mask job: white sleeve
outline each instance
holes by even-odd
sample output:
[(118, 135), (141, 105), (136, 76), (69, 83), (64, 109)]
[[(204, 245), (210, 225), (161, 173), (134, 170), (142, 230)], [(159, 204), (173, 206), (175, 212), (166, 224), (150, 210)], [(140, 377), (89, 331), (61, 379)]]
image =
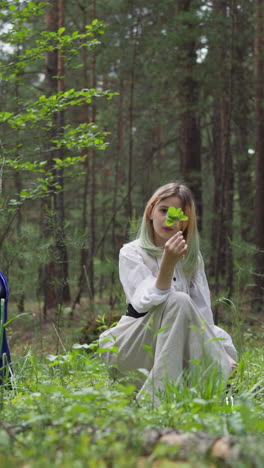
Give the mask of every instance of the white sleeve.
[(130, 303), (138, 313), (143, 313), (149, 311), (151, 307), (159, 305), (167, 299), (170, 289), (166, 290), (160, 290), (155, 286), (156, 278), (145, 264), (143, 258), (138, 251), (127, 244), (120, 250), (119, 259), (119, 275), (128, 303)]
[(201, 258), (200, 265), (198, 269), (195, 273), (191, 281), (190, 288), (190, 296), (191, 298), (198, 308), (206, 321), (210, 325), (214, 324), (213, 316), (211, 308), (210, 292), (206, 276), (204, 268), (204, 263), (202, 257)]

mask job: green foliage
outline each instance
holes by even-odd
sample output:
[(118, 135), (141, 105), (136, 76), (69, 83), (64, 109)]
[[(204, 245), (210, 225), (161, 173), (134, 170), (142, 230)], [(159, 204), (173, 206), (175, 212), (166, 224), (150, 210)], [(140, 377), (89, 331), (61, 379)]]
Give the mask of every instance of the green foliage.
[(187, 219), (189, 218), (185, 215), (184, 214), (181, 208), (176, 209), (175, 207), (171, 206), (168, 209), (166, 217), (166, 224), (167, 226), (171, 226), (176, 222), (189, 220)]
[[(100, 41), (93, 36), (103, 34), (106, 25), (102, 22), (96, 19), (89, 25), (85, 25), (85, 32), (74, 31), (68, 34), (65, 27), (59, 28), (57, 32), (43, 31), (38, 31), (38, 36), (36, 39), (36, 31), (34, 27), (29, 27), (29, 23), (32, 19), (43, 15), (50, 3), (42, 3), (36, 4), (32, 2), (25, 2), (26, 6), (23, 8), (18, 8), (13, 4), (9, 5), (9, 24), (8, 31), (2, 33), (0, 38), (2, 42), (10, 47), (21, 47), (22, 43), (25, 46), (20, 50), (19, 61), (12, 57), (12, 51), (8, 54), (11, 59), (7, 62), (5, 58), (0, 64), (0, 77), (4, 80), (10, 81), (14, 79), (20, 81), (22, 72), (29, 68), (34, 62), (45, 59), (45, 53), (56, 50), (64, 53), (67, 60), (67, 54), (73, 56), (78, 55), (83, 47), (93, 49), (100, 44)], [(8, 7), (8, 1), (1, 1), (2, 7)], [(34, 46), (28, 44), (33, 38)], [(4, 19), (4, 15), (0, 15), (0, 18)]]
[[(238, 391), (233, 408), (225, 404), (225, 392), (216, 374), (204, 375), (202, 379), (197, 365), (198, 372), (188, 383), (184, 380), (174, 384), (168, 383), (160, 404), (156, 407), (146, 400), (138, 405), (135, 399), (135, 387), (126, 379), (113, 383), (108, 376), (107, 368), (99, 359), (92, 345), (75, 343), (69, 350), (62, 354), (49, 354), (39, 357), (30, 351), (23, 356), (14, 357), (14, 381), (11, 388), (4, 388), (3, 400), (0, 453), (7, 461), (2, 463), (3, 468), (27, 463), (34, 467), (60, 466), (65, 467), (92, 466), (96, 467), (117, 466), (123, 468), (136, 466), (138, 457), (145, 453), (144, 441), (146, 433), (151, 429), (173, 428), (185, 432), (203, 431), (213, 435), (234, 435), (239, 437), (242, 454), (255, 468), (263, 459), (263, 447), (254, 448), (263, 436), (264, 428), (262, 415), (264, 406), (263, 381), (263, 354), (260, 347), (255, 346), (253, 350), (244, 354), (241, 359), (236, 380)], [(152, 454), (152, 459), (158, 460), (163, 457), (173, 459), (178, 454), (169, 447), (157, 445)], [(241, 462), (233, 460), (231, 466), (238, 467)]]
[[(37, 125), (42, 122), (43, 125), (52, 125), (53, 121), (52, 119), (53, 115), (60, 111), (64, 111), (71, 106), (79, 106), (85, 103), (91, 103), (92, 97), (102, 97), (106, 96), (110, 100), (115, 93), (111, 93), (108, 91), (102, 91), (94, 89), (75, 91), (77, 90), (71, 89), (64, 92), (59, 92), (48, 97), (43, 94), (40, 96), (38, 100), (28, 105), (26, 112), (17, 114), (18, 113), (10, 113), (6, 112), (0, 113), (0, 122), (9, 124), (8, 125), (15, 130), (24, 129), (28, 125)], [(95, 126), (95, 130), (99, 127)], [(93, 130), (91, 126), (89, 130)]]
[[(19, 108), (12, 109), (12, 100), (9, 106), (10, 109), (0, 112), (0, 121), (10, 138), (13, 129), (15, 133), (14, 141), (17, 141), (18, 132), (21, 132), (17, 144), (12, 147), (3, 139), (0, 155), (0, 163), (4, 169), (15, 169), (16, 171), (41, 172), (45, 174), (44, 178), (39, 178), (33, 189), (25, 188), (20, 193), (18, 199), (12, 199), (10, 203), (12, 207), (19, 205), (26, 199), (35, 199), (47, 194), (52, 190), (60, 190), (59, 184), (53, 183), (54, 175), (46, 169), (47, 160), (37, 161), (25, 160), (24, 155), (28, 153), (28, 131), (34, 129), (35, 135), (44, 145), (47, 137), (46, 130), (54, 128), (54, 117), (59, 112), (70, 112), (74, 108), (91, 103), (93, 99), (105, 97), (110, 100), (116, 93), (98, 89), (70, 89), (63, 92), (61, 91), (48, 96), (43, 93), (36, 99), (34, 98), (36, 94), (33, 89), (32, 96), (24, 101), (20, 99)], [(28, 27), (30, 19), (43, 15), (48, 4), (44, 3), (36, 4), (29, 2), (19, 10), (16, 5), (3, 2), (3, 6), (9, 7), (10, 19), (10, 26), (7, 32), (3, 32), (0, 39), (5, 44), (9, 46), (9, 60), (4, 56), (0, 65), (0, 76), (10, 84), (12, 79), (16, 80), (17, 86), (24, 83), (24, 72), (27, 67), (31, 70), (33, 62), (37, 61), (38, 67), (44, 67), (45, 53), (53, 51), (62, 51), (65, 59), (80, 53), (82, 47), (93, 48), (100, 43), (95, 37), (104, 33), (104, 24), (98, 20), (94, 20), (91, 25), (86, 25), (84, 33), (74, 32), (66, 34), (66, 28), (61, 28), (56, 32), (39, 31), (36, 35), (36, 29)], [(92, 147), (102, 150), (106, 148), (107, 144), (105, 140), (109, 133), (101, 130), (95, 123), (77, 125), (72, 123), (62, 127), (59, 135), (52, 139), (49, 144), (54, 144), (50, 151), (57, 149), (80, 151)], [(84, 157), (74, 155), (66, 158), (54, 158), (53, 173), (59, 168), (66, 168), (84, 161)], [(19, 54), (16, 53), (16, 47), (19, 47)], [(40, 58), (43, 64), (38, 63)], [(19, 157), (16, 156), (19, 151)]]
[[(63, 127), (64, 132), (62, 137), (58, 140), (53, 140), (57, 148), (65, 147), (69, 149), (74, 149), (78, 150), (87, 149), (91, 147), (95, 147), (99, 150), (104, 150), (109, 145), (105, 140), (106, 137), (109, 136), (109, 132), (105, 132), (101, 131), (98, 125), (86, 123), (83, 123), (74, 128), (67, 126)], [(65, 159), (60, 161), (54, 159), (58, 164), (58, 162), (63, 165), (66, 164)], [(114, 93), (109, 93), (107, 95), (109, 99)], [(67, 168), (67, 165), (63, 166)]]
[[(101, 88), (88, 87), (88, 82), (77, 83), (71, 79), (72, 69), (83, 67), (82, 56), (84, 52), (91, 53), (100, 44), (99, 37), (104, 34), (105, 24), (95, 18), (90, 25), (81, 25), (81, 32), (66, 21), (64, 27), (52, 32), (44, 30), (44, 17), (50, 4), (41, 2), (25, 2), (1, 1), (2, 11), (0, 15), (1, 30), (0, 39), (3, 50), (0, 56), (1, 97), (5, 96), (1, 104), (0, 120), (0, 136), (1, 140), (0, 155), (0, 210), (2, 217), (0, 232), (1, 256), (1, 269), (7, 270), (16, 256), (17, 261), (12, 282), (15, 293), (14, 282), (16, 276), (19, 280), (17, 289), (23, 294), (22, 286), (30, 268), (25, 272), (24, 258), (30, 258), (28, 265), (32, 264), (31, 257), (35, 253), (32, 291), (37, 291), (38, 273), (41, 263), (49, 260), (48, 249), (53, 245), (51, 237), (44, 239), (34, 222), (30, 220), (24, 228), (22, 219), (25, 212), (37, 219), (44, 206), (39, 204), (39, 199), (51, 200), (50, 211), (44, 215), (44, 222), (49, 219), (50, 225), (54, 225), (56, 206), (55, 197), (71, 185), (71, 179), (75, 180), (86, 173), (91, 150), (106, 150), (110, 134), (105, 127), (91, 121), (89, 114), (97, 100), (109, 100), (118, 93)], [(58, 91), (59, 87), (55, 84), (51, 91), (45, 81), (45, 71), (47, 55), (53, 52), (62, 54), (65, 67), (65, 76), (53, 77), (65, 81), (65, 91)], [(79, 114), (86, 108), (87, 123), (80, 123)], [(58, 127), (58, 115), (63, 116), (63, 123)], [(19, 218), (18, 229), (13, 221)], [(33, 238), (29, 238), (29, 232), (34, 232)], [(69, 246), (73, 243), (74, 239), (69, 239)], [(9, 272), (12, 278), (12, 266)]]

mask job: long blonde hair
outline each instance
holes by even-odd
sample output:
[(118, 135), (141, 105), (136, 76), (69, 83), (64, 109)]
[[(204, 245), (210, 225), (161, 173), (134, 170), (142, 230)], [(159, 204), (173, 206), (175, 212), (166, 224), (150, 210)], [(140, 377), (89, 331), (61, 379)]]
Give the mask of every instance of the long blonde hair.
[(149, 254), (156, 257), (161, 255), (163, 250), (154, 244), (154, 236), (153, 227), (150, 218), (153, 209), (157, 203), (169, 197), (176, 196), (181, 200), (183, 213), (188, 217), (188, 221), (181, 221), (180, 228), (183, 232), (183, 234), (188, 246), (187, 254), (183, 260), (183, 270), (185, 274), (189, 276), (196, 271), (199, 265), (201, 256), (199, 249), (199, 237), (197, 228), (196, 213), (195, 205), (193, 195), (190, 189), (185, 185), (177, 183), (169, 183), (158, 188), (154, 193), (147, 203), (145, 209), (140, 228), (138, 233), (139, 243), (141, 247), (148, 251)]

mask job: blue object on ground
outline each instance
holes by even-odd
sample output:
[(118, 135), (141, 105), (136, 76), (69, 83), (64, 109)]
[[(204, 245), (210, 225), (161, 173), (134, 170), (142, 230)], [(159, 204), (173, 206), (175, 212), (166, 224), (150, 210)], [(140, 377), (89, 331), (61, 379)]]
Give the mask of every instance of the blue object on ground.
[[(8, 283), (6, 278), (4, 274), (0, 273), (0, 385), (7, 374), (10, 378), (12, 372), (11, 365), (11, 359), (6, 333), (6, 329), (2, 326), (7, 322), (8, 308), (8, 300), (9, 292)], [(8, 372), (6, 366), (8, 363)]]

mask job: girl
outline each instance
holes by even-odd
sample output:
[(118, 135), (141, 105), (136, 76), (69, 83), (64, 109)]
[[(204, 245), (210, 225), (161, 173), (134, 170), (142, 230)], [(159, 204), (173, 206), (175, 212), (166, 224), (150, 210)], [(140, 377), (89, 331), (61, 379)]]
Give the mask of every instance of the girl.
[[(170, 183), (159, 188), (150, 199), (146, 206), (138, 238), (122, 247), (120, 251), (119, 270), (121, 282), (126, 296), (127, 312), (115, 326), (100, 335), (100, 347), (105, 349), (101, 356), (114, 370), (115, 375), (126, 375), (132, 372), (137, 378), (134, 382), (140, 390), (138, 398), (149, 393), (157, 403), (157, 391), (164, 390), (165, 381), (175, 381), (180, 378), (185, 368), (191, 373), (200, 361), (201, 370), (209, 371), (216, 367), (226, 379), (236, 364), (236, 351), (230, 337), (225, 331), (214, 325), (210, 302), (210, 295), (202, 257), (200, 252), (194, 201), (191, 191), (185, 186), (177, 183)], [(166, 226), (166, 214), (170, 206), (182, 209), (188, 220), (179, 222), (170, 227)]]

